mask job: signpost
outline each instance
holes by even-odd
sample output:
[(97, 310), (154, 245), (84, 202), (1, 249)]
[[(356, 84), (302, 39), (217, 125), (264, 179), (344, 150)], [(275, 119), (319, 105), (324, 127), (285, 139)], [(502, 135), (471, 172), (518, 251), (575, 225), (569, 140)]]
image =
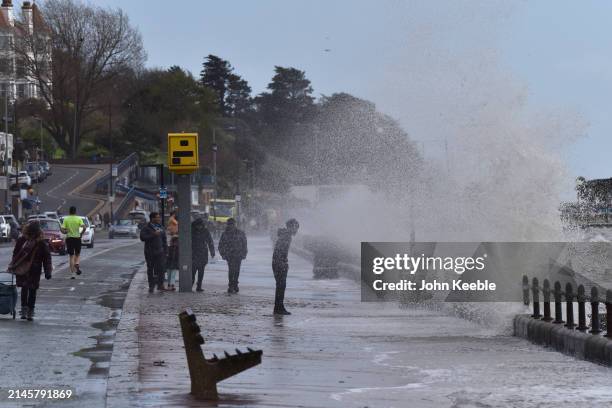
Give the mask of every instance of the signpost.
[[(199, 169), (198, 133), (174, 133), (168, 135), (168, 168), (177, 175), (177, 189), (179, 204), (178, 214), (179, 232), (179, 292), (191, 292), (192, 288), (191, 220), (190, 218), (191, 210), (191, 174)], [(162, 195), (162, 189), (160, 189), (160, 198)]]

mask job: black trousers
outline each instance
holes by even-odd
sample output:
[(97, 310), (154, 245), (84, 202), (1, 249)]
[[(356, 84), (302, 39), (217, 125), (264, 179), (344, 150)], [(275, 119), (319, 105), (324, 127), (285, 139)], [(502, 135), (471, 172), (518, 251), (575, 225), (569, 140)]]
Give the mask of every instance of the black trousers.
[(195, 284), (196, 275), (196, 273), (198, 278), (197, 281), (197, 286), (200, 287), (202, 286), (202, 282), (203, 280), (206, 263), (197, 262), (193, 262), (192, 265), (192, 286), (194, 282)]
[(26, 306), (30, 308), (30, 309), (34, 309), (35, 308), (37, 289), (22, 288), (21, 291), (21, 304), (22, 308), (26, 307)]
[(147, 269), (148, 284), (150, 289), (156, 286), (159, 288), (163, 287), (165, 268), (165, 261), (164, 256), (150, 256), (146, 257)]
[(228, 284), (229, 288), (238, 288), (238, 283), (242, 259), (236, 258), (227, 259), (228, 267), (229, 282)]
[(286, 285), (286, 281), (288, 272), (288, 264), (274, 264), (272, 265), (274, 276), (276, 281), (275, 304), (275, 310), (284, 310), (284, 301)]

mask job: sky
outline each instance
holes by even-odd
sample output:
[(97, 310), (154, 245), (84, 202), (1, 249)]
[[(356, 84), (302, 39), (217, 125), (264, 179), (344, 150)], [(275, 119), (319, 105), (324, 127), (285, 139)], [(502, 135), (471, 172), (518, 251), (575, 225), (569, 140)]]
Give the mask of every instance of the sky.
[(595, 178), (612, 177), (610, 162), (612, 120), (609, 98), (612, 93), (612, 25), (608, 23), (612, 10), (612, 1), (520, 1), (474, 0), (470, 1), (346, 0), (228, 0), (224, 1), (94, 0), (95, 5), (123, 8), (142, 33), (150, 67), (182, 66), (198, 76), (205, 55), (214, 54), (230, 61), (238, 74), (248, 80), (255, 93), (264, 91), (276, 65), (296, 67), (306, 71), (317, 96), (346, 92), (375, 102), (380, 110), (399, 120), (411, 137), (419, 142), (424, 152), (440, 151), (453, 142), (453, 134), (470, 120), (483, 121), (482, 114), (472, 114), (486, 104), (500, 110), (515, 111), (528, 129), (558, 131), (560, 137), (545, 142), (557, 145), (567, 163), (569, 176)]

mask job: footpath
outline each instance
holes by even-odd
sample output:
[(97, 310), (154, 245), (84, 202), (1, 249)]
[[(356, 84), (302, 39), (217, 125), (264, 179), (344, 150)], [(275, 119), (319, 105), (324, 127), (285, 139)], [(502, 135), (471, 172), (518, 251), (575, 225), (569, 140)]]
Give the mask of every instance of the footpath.
[[(396, 303), (361, 303), (359, 284), (348, 280), (312, 280), (312, 264), (291, 254), (286, 306), (294, 315), (279, 318), (272, 315), (274, 283), (270, 265), (272, 246), (268, 237), (250, 237), (249, 255), (242, 268), (239, 295), (227, 295), (227, 265), (218, 259), (207, 267), (203, 293), (147, 293), (146, 273), (141, 270), (132, 281), (117, 331), (107, 387), (107, 407), (193, 407), (208, 406), (231, 407), (512, 407), (587, 407), (612, 404), (612, 370), (544, 349), (500, 331), (435, 311), (413, 308), (400, 309)], [(187, 307), (194, 311), (206, 342), (203, 347), (206, 357), (248, 347), (263, 350), (262, 364), (219, 384), (220, 401), (208, 403), (194, 400), (189, 394), (190, 382), (178, 317), (178, 313)]]

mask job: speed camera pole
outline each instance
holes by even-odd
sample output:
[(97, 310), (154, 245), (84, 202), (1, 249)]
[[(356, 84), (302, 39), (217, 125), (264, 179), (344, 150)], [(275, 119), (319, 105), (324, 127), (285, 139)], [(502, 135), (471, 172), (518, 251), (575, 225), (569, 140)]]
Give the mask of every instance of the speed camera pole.
[(179, 204), (178, 216), (179, 232), (179, 292), (192, 292), (192, 261), (191, 222), (190, 218), (191, 208), (191, 174), (182, 174), (178, 176), (177, 188)]
[(198, 145), (198, 134), (177, 133), (179, 134), (168, 134), (168, 164), (169, 170), (177, 174), (177, 189), (179, 204), (178, 216), (179, 230), (179, 292), (192, 292), (192, 266), (191, 223), (190, 217), (191, 211), (191, 174), (199, 169)]

